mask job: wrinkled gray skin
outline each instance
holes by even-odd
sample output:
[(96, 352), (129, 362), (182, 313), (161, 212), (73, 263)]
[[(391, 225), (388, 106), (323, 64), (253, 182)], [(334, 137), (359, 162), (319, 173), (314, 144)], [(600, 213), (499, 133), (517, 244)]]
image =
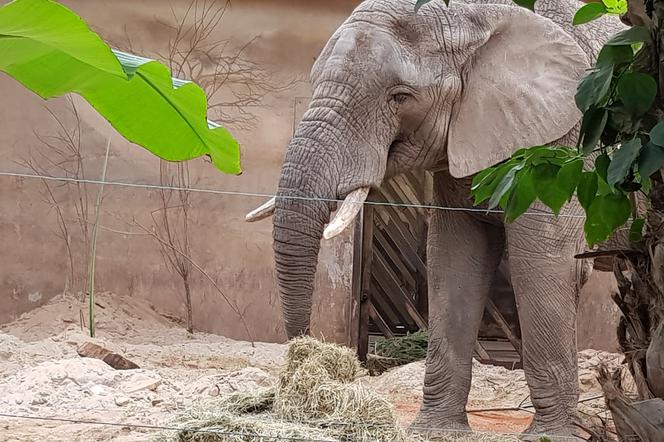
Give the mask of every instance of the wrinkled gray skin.
[[(439, 0), (427, 4), (415, 16), (413, 0), (364, 1), (330, 39), (312, 69), (313, 98), (290, 143), (281, 173), (274, 217), (274, 250), (285, 325), (289, 339), (309, 332), (314, 277), (322, 232), (335, 206), (331, 203), (278, 197), (342, 199), (351, 191), (364, 186), (378, 187), (388, 177), (415, 168), (434, 170), (434, 205), (472, 207), (468, 185), (474, 173), (503, 159), (518, 148), (561, 140), (573, 143), (579, 118), (572, 99), (576, 82), (595, 57), (603, 42), (621, 27), (619, 21), (609, 19), (575, 28), (571, 24), (573, 13), (582, 4), (567, 0), (538, 0), (537, 11), (545, 20), (506, 1), (451, 2), (449, 9)], [(424, 386), (424, 401), (413, 428), (469, 427), (465, 410), (471, 379), (471, 358), (484, 307), (499, 263), (506, 250), (522, 328), (524, 368), (536, 414), (528, 432), (567, 435), (572, 434), (577, 400), (576, 328), (576, 299), (585, 271), (573, 255), (582, 248), (582, 219), (566, 217), (526, 216), (506, 226), (498, 216), (452, 211), (432, 211), (428, 242), (430, 339)], [(582, 59), (570, 56), (569, 66), (554, 68), (573, 82), (561, 88), (555, 83), (522, 91), (510, 86), (511, 77), (528, 77), (530, 65), (545, 64), (559, 55), (528, 44), (545, 44), (559, 37), (577, 47)], [(507, 87), (487, 87), (484, 80), (472, 77), (497, 50), (502, 58), (482, 75), (506, 78)], [(570, 204), (564, 213), (579, 214), (578, 204)], [(557, 89), (566, 89), (566, 99), (556, 98)], [(540, 103), (537, 96), (554, 94)]]

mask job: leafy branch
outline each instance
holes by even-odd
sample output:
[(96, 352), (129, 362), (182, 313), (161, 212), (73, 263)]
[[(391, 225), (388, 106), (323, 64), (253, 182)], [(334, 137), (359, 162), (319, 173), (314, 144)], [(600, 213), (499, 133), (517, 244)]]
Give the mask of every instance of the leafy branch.
[[(664, 163), (664, 120), (660, 119), (661, 111), (655, 104), (658, 91), (656, 80), (648, 70), (648, 45), (652, 43), (651, 32), (643, 27), (635, 26), (620, 32), (604, 45), (593, 68), (579, 83), (575, 98), (576, 104), (583, 114), (577, 146), (537, 146), (519, 150), (509, 160), (481, 172), (474, 178), (471, 191), (477, 205), (488, 200), (487, 209), (503, 208), (507, 222), (513, 221), (525, 212), (537, 199), (558, 215), (563, 205), (576, 195), (586, 215), (584, 229), (586, 240), (591, 246), (607, 240), (618, 228), (627, 223), (633, 212), (629, 194), (636, 192), (648, 193), (652, 186), (650, 177), (657, 172)], [(630, 238), (639, 241), (644, 222), (635, 218), (631, 225)]]

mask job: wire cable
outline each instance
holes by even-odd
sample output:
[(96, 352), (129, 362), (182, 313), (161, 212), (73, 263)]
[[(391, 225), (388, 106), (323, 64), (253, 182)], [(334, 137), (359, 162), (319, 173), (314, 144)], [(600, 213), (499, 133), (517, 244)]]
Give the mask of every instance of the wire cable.
[[(183, 187), (152, 184), (145, 184), (116, 181), (110, 181), (64, 177), (55, 177), (51, 176), (18, 172), (0, 171), (0, 176), (20, 178), (38, 179), (50, 181), (113, 186), (132, 188), (138, 188), (154, 190), (162, 190), (183, 191), (196, 193), (250, 197), (273, 198), (322, 202), (335, 202), (340, 203), (344, 201), (339, 199), (290, 196), (279, 196), (275, 194), (267, 193), (239, 191)], [(366, 201), (362, 204), (377, 206), (383, 206), (409, 208), (481, 213), (490, 213), (503, 214), (503, 210), (469, 207), (455, 207), (420, 204), (371, 201)], [(555, 217), (554, 213), (547, 211), (530, 211), (522, 214), (532, 216), (546, 216)], [(566, 214), (560, 214), (556, 217), (568, 218), (586, 218), (582, 215)]]
[(253, 433), (234, 432), (230, 431), (213, 429), (205, 429), (187, 428), (135, 423), (111, 422), (91, 420), (78, 419), (50, 416), (23, 415), (6, 413), (0, 413), (0, 417), (55, 422), (91, 425), (99, 425), (121, 427), (127, 427), (139, 429), (161, 430), (172, 431), (183, 431), (195, 433), (208, 433), (227, 436), (247, 437), (248, 436), (257, 437), (262, 439), (281, 440), (308, 442), (330, 442), (323, 439), (301, 438), (297, 437), (277, 436), (262, 435)]
[[(6, 413), (0, 412), (0, 417), (41, 421), (56, 422), (89, 425), (98, 425), (128, 428), (171, 431), (213, 434), (227, 436), (245, 437), (249, 436), (269, 440), (282, 440), (304, 442), (328, 442), (330, 440), (287, 436), (277, 436), (257, 434), (258, 433), (230, 431), (219, 429), (205, 429), (180, 427), (139, 423), (113, 422), (98, 420), (79, 419), (51, 416), (39, 416), (35, 415)], [(409, 428), (418, 432), (429, 433), (471, 434), (516, 435), (511, 433), (495, 433), (467, 430), (443, 428), (417, 427)], [(534, 434), (521, 434), (523, 435), (541, 437), (546, 435)], [(367, 424), (368, 427), (376, 426), (372, 424)], [(569, 438), (571, 442), (575, 438)], [(291, 422), (296, 424), (300, 422)]]

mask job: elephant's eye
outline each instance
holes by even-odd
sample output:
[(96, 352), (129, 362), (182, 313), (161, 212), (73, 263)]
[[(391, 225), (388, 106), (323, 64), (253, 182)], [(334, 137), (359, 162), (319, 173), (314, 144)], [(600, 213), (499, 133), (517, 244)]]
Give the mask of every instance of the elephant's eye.
[(392, 101), (393, 101), (398, 104), (400, 104), (404, 102), (411, 97), (410, 96), (410, 95), (406, 93), (396, 93), (391, 96)]

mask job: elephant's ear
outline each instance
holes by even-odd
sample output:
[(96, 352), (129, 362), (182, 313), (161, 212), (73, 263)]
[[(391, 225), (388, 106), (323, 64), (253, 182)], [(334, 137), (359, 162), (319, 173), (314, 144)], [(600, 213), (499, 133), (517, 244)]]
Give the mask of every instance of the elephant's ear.
[(587, 57), (570, 35), (552, 21), (522, 8), (496, 5), (463, 5), (477, 31), (476, 48), (464, 70), (463, 92), (452, 119), (448, 140), (448, 161), (451, 175), (458, 178), (469, 176), (506, 159), (517, 149), (550, 143), (567, 134), (580, 120), (581, 114), (575, 105), (574, 97), (577, 85), (588, 65)]

